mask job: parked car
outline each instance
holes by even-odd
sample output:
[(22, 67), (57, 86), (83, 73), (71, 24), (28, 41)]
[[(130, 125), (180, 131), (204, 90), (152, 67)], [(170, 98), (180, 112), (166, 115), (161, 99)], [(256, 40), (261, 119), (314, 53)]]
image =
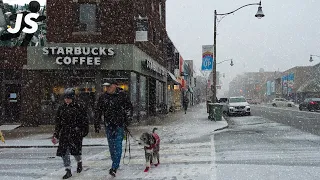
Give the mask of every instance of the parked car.
[(218, 102), (221, 103), (227, 103), (228, 99), (229, 98), (220, 98)]
[(250, 105), (246, 100), (244, 97), (240, 96), (241, 97), (230, 97), (227, 102), (224, 106), (224, 110), (223, 108), (224, 113), (227, 113), (230, 117), (230, 115), (239, 114), (251, 115), (251, 112)]
[(308, 98), (304, 100), (305, 101), (299, 104), (299, 110), (303, 111), (302, 110), (316, 111), (320, 110), (320, 98)]
[(283, 98), (275, 98), (272, 102), (272, 106), (276, 107), (281, 106), (293, 107), (294, 105), (295, 104), (291, 101), (289, 101)]
[(261, 104), (261, 100), (259, 99), (254, 99), (248, 98), (246, 99), (249, 104)]
[(249, 104), (253, 104), (253, 99), (249, 98), (246, 98), (246, 100)]

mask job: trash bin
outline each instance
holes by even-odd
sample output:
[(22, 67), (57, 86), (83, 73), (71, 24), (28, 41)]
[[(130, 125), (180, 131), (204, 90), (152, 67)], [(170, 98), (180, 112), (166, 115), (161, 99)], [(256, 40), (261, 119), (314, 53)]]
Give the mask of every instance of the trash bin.
[(220, 121), (222, 120), (223, 110), (223, 105), (219, 103), (215, 103), (214, 106), (214, 118), (216, 121)]
[(207, 108), (208, 106), (207, 110), (208, 108), (208, 112), (209, 114), (208, 119), (213, 120), (214, 120), (214, 104), (212, 103), (208, 103), (208, 104)]
[(211, 103), (211, 101), (209, 100), (206, 101), (207, 113), (209, 113), (209, 103)]
[(218, 103), (208, 103), (209, 114), (208, 119), (217, 121), (221, 121), (222, 119), (223, 109), (223, 105), (222, 105)]

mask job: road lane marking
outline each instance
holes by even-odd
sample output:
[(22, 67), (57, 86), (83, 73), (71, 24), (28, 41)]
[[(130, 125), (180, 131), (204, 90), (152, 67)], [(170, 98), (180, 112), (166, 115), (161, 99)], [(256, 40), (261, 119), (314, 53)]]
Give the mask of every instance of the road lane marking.
[(214, 137), (214, 133), (211, 137), (211, 152), (212, 162), (211, 167), (212, 165), (211, 170), (212, 168), (211, 180), (216, 180), (217, 178), (217, 173), (216, 168), (217, 170), (216, 161), (216, 154), (215, 150)]
[(283, 108), (274, 107), (264, 106), (252, 106), (255, 107), (261, 107), (262, 108), (263, 107), (271, 109), (284, 110), (295, 112), (299, 112), (309, 114), (320, 115), (320, 113), (316, 112), (311, 112), (305, 111), (295, 110)]

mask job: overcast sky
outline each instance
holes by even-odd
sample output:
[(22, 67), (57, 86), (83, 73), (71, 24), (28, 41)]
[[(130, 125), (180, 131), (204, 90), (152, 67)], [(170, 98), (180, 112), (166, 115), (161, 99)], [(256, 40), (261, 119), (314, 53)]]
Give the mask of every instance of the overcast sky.
[[(319, 14), (320, 0), (262, 0), (262, 6), (265, 17), (260, 20), (254, 17), (258, 7), (254, 6), (246, 7), (224, 18), (217, 27), (218, 34), (217, 39), (217, 62), (230, 58), (234, 58), (234, 66), (230, 67), (229, 63), (225, 63), (217, 66), (218, 71), (225, 73), (226, 77), (223, 81), (223, 90), (226, 90), (230, 81), (238, 74), (242, 72), (257, 71), (262, 67), (267, 71), (274, 71), (278, 70), (283, 71), (295, 66), (301, 66), (312, 65), (320, 62), (318, 58), (315, 63), (309, 63), (309, 54), (316, 54), (320, 55), (320, 18)], [(192, 59), (200, 70), (201, 62), (202, 45), (209, 44), (213, 44), (213, 28), (214, 10), (216, 9), (218, 13), (226, 13), (232, 11), (245, 4), (259, 2), (259, 0), (167, 0), (167, 28), (169, 35), (181, 53), (184, 59)]]
[[(316, 54), (320, 55), (320, 16), (319, 14), (320, 0), (262, 0), (262, 6), (265, 17), (260, 20), (254, 17), (257, 10), (258, 6), (251, 6), (243, 8), (235, 13), (225, 17), (218, 25), (217, 29), (218, 33), (217, 40), (217, 62), (227, 59), (234, 58), (234, 65), (232, 68), (228, 63), (224, 63), (217, 66), (217, 70), (226, 75), (223, 81), (223, 91), (227, 89), (230, 81), (238, 74), (243, 72), (256, 71), (263, 67), (267, 71), (274, 71), (278, 70), (283, 71), (295, 66), (303, 66), (316, 64), (320, 59), (315, 59), (314, 64), (308, 61), (310, 54)], [(185, 60), (194, 60), (195, 65), (199, 70), (201, 66), (202, 45), (213, 44), (213, 20), (214, 10), (216, 9), (218, 13), (226, 13), (236, 9), (244, 4), (259, 2), (256, 0), (167, 0), (167, 30), (170, 37), (178, 49)], [(30, 0), (4, 0), (4, 2), (24, 4), (30, 2)], [(44, 4), (45, 0), (39, 0), (40, 4)]]

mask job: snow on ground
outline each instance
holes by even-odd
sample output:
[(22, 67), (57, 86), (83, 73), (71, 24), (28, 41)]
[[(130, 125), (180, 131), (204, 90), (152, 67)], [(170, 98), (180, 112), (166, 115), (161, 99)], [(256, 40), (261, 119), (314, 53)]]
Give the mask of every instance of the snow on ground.
[[(131, 141), (131, 158), (129, 163), (128, 152), (124, 164), (122, 159), (117, 179), (135, 180), (138, 179), (174, 179), (178, 180), (182, 179), (203, 180), (215, 179), (216, 172), (214, 143), (213, 138), (214, 130), (224, 127), (228, 125), (225, 120), (216, 122), (207, 120), (209, 118), (204, 105), (199, 111), (191, 111), (186, 114), (182, 115), (181, 119), (167, 126), (158, 126), (158, 133), (161, 139), (160, 152), (160, 164), (157, 168), (153, 166), (148, 173), (143, 172), (145, 165), (144, 151), (142, 147)], [(108, 173), (111, 163), (109, 151), (105, 151), (84, 161), (85, 169), (83, 173), (75, 175), (75, 178), (81, 180), (92, 180), (105, 179), (109, 177)], [(65, 173), (63, 168), (42, 178), (43, 180), (50, 179), (58, 179)], [(144, 127), (140, 127), (141, 132), (146, 131), (151, 132), (154, 127), (146, 126)], [(134, 127), (133, 129), (140, 128), (138, 127)]]
[[(42, 146), (58, 146), (58, 144), (54, 145), (52, 144), (51, 140), (52, 134), (37, 134), (39, 135), (30, 136), (19, 139), (6, 140), (6, 142), (4, 143), (0, 143), (0, 147), (11, 146), (29, 146), (33, 147)], [(84, 138), (83, 143), (83, 145), (107, 145), (107, 139), (105, 138)]]
[(0, 128), (1, 131), (6, 130), (12, 130), (17, 128), (21, 126), (22, 125), (1, 125)]

